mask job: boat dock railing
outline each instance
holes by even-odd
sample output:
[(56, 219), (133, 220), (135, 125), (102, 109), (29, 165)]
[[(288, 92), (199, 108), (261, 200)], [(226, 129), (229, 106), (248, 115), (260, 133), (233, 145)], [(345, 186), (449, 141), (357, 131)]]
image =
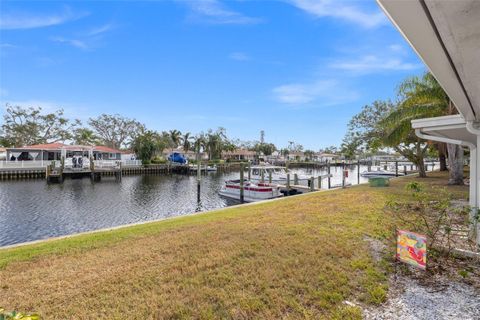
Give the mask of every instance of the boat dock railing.
[[(45, 168), (53, 164), (57, 167), (61, 166), (61, 160), (18, 160), (14, 161), (2, 160), (0, 163), (0, 169), (10, 169)], [(117, 166), (121, 163), (122, 167), (137, 167), (142, 165), (141, 160), (94, 160), (95, 166), (98, 167), (113, 167)]]
[[(24, 160), (18, 161), (7, 161), (3, 160), (5, 161), (0, 161), (0, 169), (7, 169), (28, 168), (44, 168), (52, 164), (53, 161), (49, 160), (32, 160), (22, 161)], [(57, 162), (60, 163), (59, 159)]]

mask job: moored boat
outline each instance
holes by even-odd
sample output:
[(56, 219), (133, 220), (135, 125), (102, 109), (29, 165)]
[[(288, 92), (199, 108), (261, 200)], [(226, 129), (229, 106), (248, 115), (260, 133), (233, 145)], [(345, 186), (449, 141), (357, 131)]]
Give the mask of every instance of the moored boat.
[[(286, 185), (288, 180), (287, 175), (289, 173), (285, 167), (269, 165), (258, 165), (251, 167), (251, 173), (250, 180), (255, 182), (260, 181), (269, 181), (269, 177), (271, 174), (271, 182), (275, 184), (279, 184)], [(300, 174), (297, 174), (297, 178), (299, 183), (306, 182), (311, 178)], [(294, 174), (290, 172), (290, 184), (294, 184)]]
[(381, 170), (378, 170), (374, 171), (364, 171), (360, 174), (361, 176), (366, 178), (379, 177), (394, 177), (404, 175), (404, 173), (402, 172), (398, 172), (398, 174), (394, 171)]
[[(245, 180), (244, 181), (244, 202), (252, 202), (265, 200), (274, 198), (281, 197), (280, 187), (276, 185), (267, 183), (255, 183)], [(231, 199), (240, 200), (240, 180), (227, 180), (222, 188), (219, 192), (220, 195)]]

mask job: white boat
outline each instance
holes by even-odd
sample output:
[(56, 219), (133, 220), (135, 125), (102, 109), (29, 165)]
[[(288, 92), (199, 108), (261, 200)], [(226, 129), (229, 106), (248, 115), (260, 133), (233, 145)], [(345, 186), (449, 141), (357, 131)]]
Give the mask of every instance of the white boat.
[[(397, 176), (397, 173), (394, 171), (387, 170), (377, 169), (378, 170), (364, 171), (360, 174), (361, 176), (366, 178), (383, 177), (393, 177)], [(398, 176), (404, 175), (404, 173), (399, 171), (398, 174)]]
[[(218, 171), (216, 165), (210, 166), (208, 166), (202, 165), (200, 168), (201, 171), (214, 172)], [(189, 166), (189, 170), (193, 172), (199, 171), (198, 170), (198, 166), (194, 164), (190, 164)]]
[[(252, 202), (265, 200), (279, 197), (283, 196), (279, 189), (281, 188), (276, 185), (265, 183), (255, 183), (245, 180), (244, 181), (244, 202)], [(219, 192), (220, 195), (231, 199), (240, 200), (240, 180), (228, 180)]]
[[(269, 165), (260, 165), (256, 166), (252, 166), (251, 171), (250, 180), (255, 182), (262, 181), (263, 176), (263, 181), (270, 182), (269, 178), (270, 172), (272, 177), (271, 183), (285, 185), (287, 184), (287, 170), (285, 167)], [(303, 175), (299, 174), (297, 175), (299, 183), (306, 182), (311, 178)], [(294, 184), (294, 173), (289, 172), (290, 174), (290, 185)]]
[(216, 165), (212, 165), (214, 166), (207, 166), (206, 170), (209, 172), (216, 172), (217, 170), (217, 169)]

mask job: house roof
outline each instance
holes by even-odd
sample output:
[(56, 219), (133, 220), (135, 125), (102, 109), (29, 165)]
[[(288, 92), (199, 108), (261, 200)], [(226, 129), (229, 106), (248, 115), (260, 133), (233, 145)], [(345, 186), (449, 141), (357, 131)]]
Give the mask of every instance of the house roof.
[(320, 153), (319, 156), (324, 157), (339, 157), (339, 155), (328, 153)]
[(474, 0), (452, 1), (431, 1), (415, 0), (411, 1), (377, 0), (380, 5), (390, 19), (428, 67), (453, 102), (466, 121), (480, 120), (480, 62), (478, 55), (480, 48), (480, 1)]
[(75, 145), (69, 145), (58, 142), (54, 142), (56, 143), (39, 144), (14, 148), (6, 148), (12, 150), (34, 150), (55, 151), (59, 151), (63, 149), (72, 151), (76, 151), (89, 150), (93, 148), (93, 151), (108, 153), (121, 153), (121, 151), (116, 149), (105, 146), (97, 146)]
[(236, 149), (238, 150), (230, 151), (224, 151), (223, 150), (222, 155), (227, 156), (247, 155), (256, 155), (256, 153), (255, 151), (251, 151), (246, 149)]

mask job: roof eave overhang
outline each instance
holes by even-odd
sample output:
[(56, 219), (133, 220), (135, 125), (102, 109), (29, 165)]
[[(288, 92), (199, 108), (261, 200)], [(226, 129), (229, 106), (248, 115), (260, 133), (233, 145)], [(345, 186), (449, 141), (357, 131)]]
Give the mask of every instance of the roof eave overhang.
[(480, 115), (476, 115), (462, 82), (445, 46), (424, 0), (401, 1), (389, 0), (377, 0), (378, 3), (388, 17), (426, 65), (444, 89), (459, 111), (463, 115), (466, 120), (475, 120)]
[(468, 129), (468, 122), (460, 115), (450, 115), (452, 116), (447, 116), (412, 120), (412, 127), (418, 137), (428, 140), (465, 146), (471, 148), (477, 147), (477, 135)]

